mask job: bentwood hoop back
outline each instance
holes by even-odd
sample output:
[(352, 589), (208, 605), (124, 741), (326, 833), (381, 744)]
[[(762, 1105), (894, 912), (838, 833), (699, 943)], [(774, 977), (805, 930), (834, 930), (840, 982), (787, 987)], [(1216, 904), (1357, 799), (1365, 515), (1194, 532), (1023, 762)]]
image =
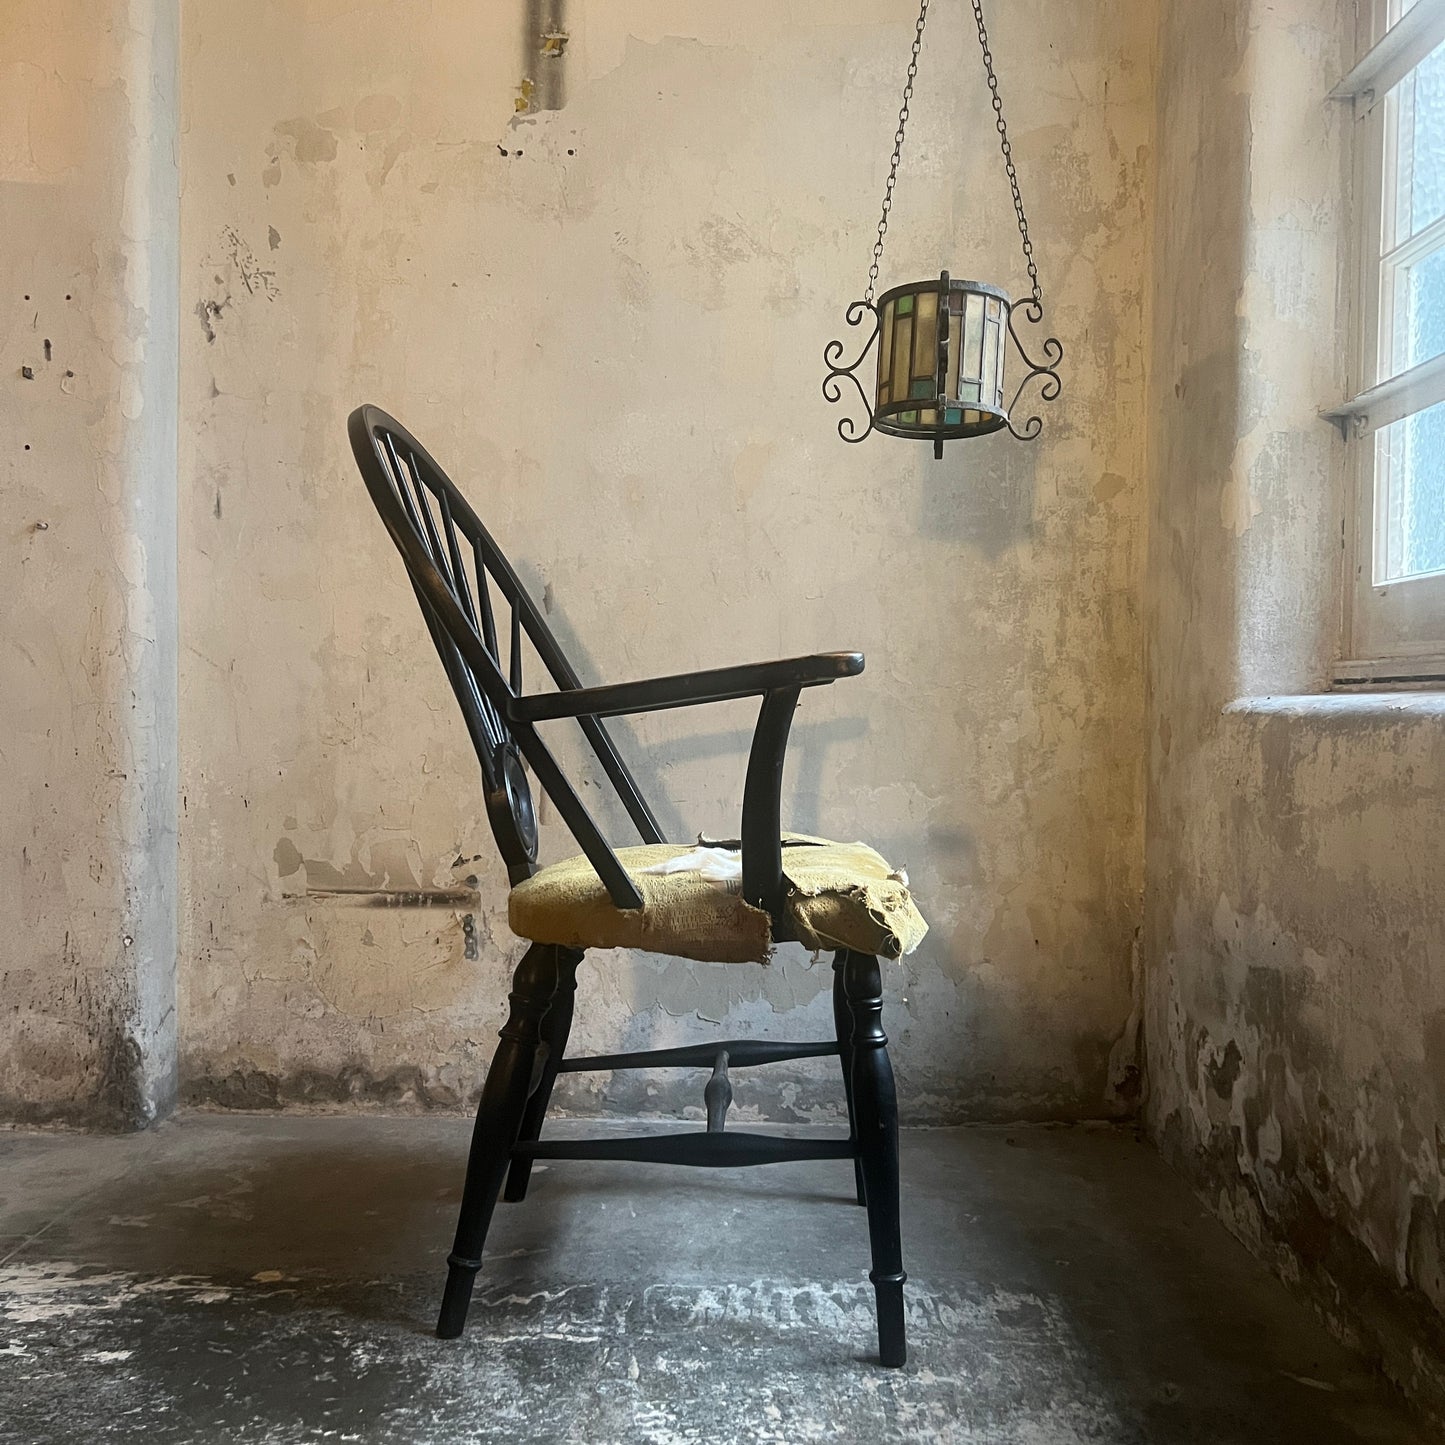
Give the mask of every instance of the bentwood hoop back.
[[(399, 552), (479, 759), (487, 815), (517, 901), (527, 894), (539, 924), (514, 975), (509, 1015), (481, 1095), (438, 1332), (444, 1339), (461, 1334), (496, 1200), (524, 1198), (533, 1159), (596, 1158), (724, 1167), (823, 1158), (853, 1159), (857, 1200), (867, 1207), (882, 1364), (905, 1362), (896, 1099), (883, 1028), (880, 951), (893, 955), (913, 945), (885, 932), (879, 945), (859, 946), (858, 926), (876, 927), (875, 915), (825, 937), (785, 857), (807, 855), (810, 866), (843, 859), (828, 918), (857, 896), (876, 916), (878, 890), (887, 887), (891, 906), (917, 917), (904, 885), (870, 849), (784, 835), (780, 823), (781, 784), (789, 729), (801, 692), (863, 671), (861, 653), (832, 653), (585, 688), (487, 527), (429, 453), (402, 425), (376, 407), (362, 406), (348, 420), (352, 449), (371, 498)], [(661, 883), (638, 867), (643, 857), (685, 855), (688, 845), (670, 846), (604, 724), (607, 717), (748, 697), (761, 700), (744, 786), (740, 840), (716, 845), (741, 851), (740, 919), (764, 918), (769, 943), (797, 939), (812, 947), (834, 947), (834, 1040), (795, 1043), (743, 1040), (589, 1058), (566, 1058), (579, 964), (587, 948), (633, 945), (631, 927), (656, 950), (672, 936), (669, 909), (681, 890), (707, 888), (693, 874)], [(673, 1135), (559, 1141), (540, 1138), (557, 1073), (666, 1066), (706, 1068), (707, 1130)], [(821, 1055), (839, 1056), (850, 1125), (846, 1138), (787, 1138), (725, 1130), (731, 1091), (728, 1069)], [(537, 731), (538, 722), (575, 719), (644, 845), (617, 850), (608, 842)], [(539, 869), (537, 817), (528, 768), (576, 840), (582, 858)], [(727, 938), (677, 936), (676, 952), (719, 960), (745, 956)], [(524, 638), (544, 667), (553, 690), (524, 693)], [(576, 920), (606, 914), (608, 939), (591, 938)], [(582, 916), (565, 906), (578, 886), (595, 885)]]

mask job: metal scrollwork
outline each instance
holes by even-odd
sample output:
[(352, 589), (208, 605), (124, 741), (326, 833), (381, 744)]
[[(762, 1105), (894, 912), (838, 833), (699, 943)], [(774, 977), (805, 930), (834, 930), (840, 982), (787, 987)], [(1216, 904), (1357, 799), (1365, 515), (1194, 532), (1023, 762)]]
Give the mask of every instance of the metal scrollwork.
[(1043, 321), (1043, 308), (1039, 300), (1031, 298), (1014, 304), (1009, 312), (1008, 332), (1019, 355), (1028, 369), (1020, 382), (1008, 407), (1009, 418), (1008, 429), (1015, 438), (1031, 442), (1041, 434), (1042, 418), (1035, 412), (1019, 428), (1014, 421), (1015, 409), (1025, 388), (1040, 378), (1039, 400), (1052, 403), (1061, 395), (1062, 385), (1058, 370), (1064, 355), (1063, 347), (1056, 337), (1047, 337), (1042, 344), (1043, 362), (1033, 360), (1015, 328), (1015, 316), (1022, 313), (1025, 320), (1035, 325)]
[(865, 315), (872, 313), (873, 329), (854, 360), (846, 365), (841, 364), (844, 353), (844, 342), (840, 338), (830, 341), (824, 351), (824, 361), (829, 370), (822, 384), (822, 393), (826, 401), (836, 404), (844, 398), (840, 380), (846, 377), (856, 388), (867, 415), (867, 426), (861, 430), (856, 419), (848, 415), (841, 417), (837, 427), (840, 438), (849, 443), (862, 442), (873, 430), (873, 413), (867, 389), (855, 374), (867, 357), (878, 337), (881, 324), (880, 314), (871, 301), (860, 300), (852, 302), (846, 312), (847, 323), (851, 328), (863, 324)]

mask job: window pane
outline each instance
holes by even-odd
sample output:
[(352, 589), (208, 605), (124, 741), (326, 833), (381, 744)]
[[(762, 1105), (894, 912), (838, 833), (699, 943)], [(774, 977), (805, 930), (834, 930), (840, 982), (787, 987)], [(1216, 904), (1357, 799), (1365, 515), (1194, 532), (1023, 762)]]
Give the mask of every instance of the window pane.
[(1445, 213), (1445, 45), (1441, 45), (1398, 84), (1395, 91), (1397, 134), (1395, 244), (1400, 244)]
[(1445, 570), (1445, 403), (1439, 403), (1377, 432), (1377, 524), (1380, 533), (1375, 575), (1377, 583)]
[(1393, 359), (1392, 373), (1396, 374), (1445, 352), (1445, 251), (1435, 251), (1414, 264), (1394, 268)]

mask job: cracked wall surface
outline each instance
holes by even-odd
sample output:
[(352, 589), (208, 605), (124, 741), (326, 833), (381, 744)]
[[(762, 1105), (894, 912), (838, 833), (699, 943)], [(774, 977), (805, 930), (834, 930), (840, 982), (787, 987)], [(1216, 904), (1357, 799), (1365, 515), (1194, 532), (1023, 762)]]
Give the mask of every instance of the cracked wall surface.
[[(901, 4), (433, 4), (423, 25), (402, 3), (186, 3), (183, 8), (182, 636), (183, 1068), (188, 1098), (241, 1106), (370, 1101), (458, 1106), (479, 1088), (520, 946), (505, 927), (505, 880), (484, 823), (475, 762), (402, 572), (349, 460), (344, 418), (362, 400), (389, 408), (448, 466), (537, 593), (585, 679), (603, 681), (839, 647), (867, 651), (864, 677), (805, 695), (786, 776), (785, 825), (870, 842), (909, 873), (933, 930), (917, 954), (890, 970), (891, 1038), (911, 1118), (1072, 1117), (1128, 1112), (1137, 1093), (1135, 983), (1141, 885), (1143, 344), (1153, 5), (1001, 6), (993, 39), (1053, 322), (1069, 353), (1065, 398), (1032, 448), (997, 438), (949, 448), (947, 459), (884, 437), (846, 447), (819, 392), (822, 351), (864, 283), (914, 12)], [(930, 23), (883, 280), (952, 269), (1021, 287), (1025, 276), (968, 16), (940, 11)], [(818, 1036), (830, 1031), (829, 970), (790, 948), (767, 970), (601, 954), (582, 967), (577, 1048), (660, 1046), (727, 1033)], [(734, 834), (752, 710), (729, 706), (621, 722), (615, 733), (671, 835)], [(788, 1119), (838, 1108), (833, 1071), (801, 1063), (740, 1084), (737, 1108)], [(700, 1079), (578, 1077), (565, 1102), (582, 1111), (700, 1107)], [(573, 851), (556, 815), (543, 811), (543, 859)]]
[(115, 1126), (141, 1124), (171, 1106), (176, 1076), (176, 255), (176, 12), (165, 0), (58, 0), (0, 9), (0, 471), (6, 603), (0, 661), (0, 758), (5, 794), (0, 821), (0, 1118)]
[(1336, 643), (1346, 448), (1316, 411), (1345, 395), (1349, 111), (1323, 98), (1349, 64), (1351, 10), (1330, 0), (1165, 6), (1160, 36), (1149, 563), (1149, 762), (1145, 926), (1148, 1128), (1236, 1232), (1317, 1297), (1337, 1326), (1377, 1354), (1392, 1375), (1437, 1412), (1445, 1401), (1445, 1183), (1445, 928), (1439, 902), (1445, 870), (1445, 715), (1439, 695), (1322, 695)]

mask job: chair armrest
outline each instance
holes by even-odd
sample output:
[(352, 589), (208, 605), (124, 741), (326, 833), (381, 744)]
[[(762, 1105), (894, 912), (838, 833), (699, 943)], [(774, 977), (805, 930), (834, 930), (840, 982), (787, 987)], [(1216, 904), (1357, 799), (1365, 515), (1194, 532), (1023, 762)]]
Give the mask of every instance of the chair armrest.
[(575, 717), (603, 718), (761, 695), (779, 690), (830, 684), (837, 679), (859, 675), (865, 666), (862, 653), (840, 652), (709, 670), (619, 684), (527, 695), (513, 699), (508, 708), (508, 718), (521, 723)]

